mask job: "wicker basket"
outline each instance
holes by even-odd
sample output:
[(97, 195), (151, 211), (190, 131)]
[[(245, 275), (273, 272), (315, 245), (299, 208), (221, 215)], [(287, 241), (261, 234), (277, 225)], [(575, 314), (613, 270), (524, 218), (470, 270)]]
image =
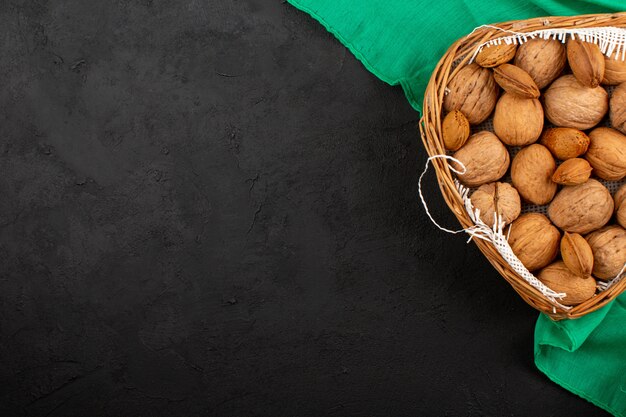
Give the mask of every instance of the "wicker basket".
[[(626, 28), (626, 12), (617, 14), (588, 15), (569, 17), (546, 17), (517, 21), (512, 21), (478, 28), (469, 35), (459, 40), (452, 45), (441, 59), (435, 69), (426, 88), (420, 129), (423, 142), (429, 156), (442, 155), (446, 154), (441, 134), (443, 113), (442, 106), (445, 90), (449, 80), (458, 70), (472, 59), (480, 46), (491, 40), (501, 38), (507, 35), (504, 31), (524, 33), (548, 29), (573, 29), (607, 27), (615, 27)], [(474, 239), (480, 250), (495, 268), (527, 303), (536, 309), (545, 313), (555, 320), (567, 318), (577, 318), (600, 308), (618, 296), (626, 287), (626, 278), (583, 303), (571, 308), (566, 308), (550, 300), (512, 269), (490, 241)], [(459, 221), (463, 228), (469, 228), (475, 225), (465, 207), (463, 198), (455, 183), (454, 176), (445, 159), (433, 159), (432, 163), (435, 169), (440, 189), (447, 204)]]

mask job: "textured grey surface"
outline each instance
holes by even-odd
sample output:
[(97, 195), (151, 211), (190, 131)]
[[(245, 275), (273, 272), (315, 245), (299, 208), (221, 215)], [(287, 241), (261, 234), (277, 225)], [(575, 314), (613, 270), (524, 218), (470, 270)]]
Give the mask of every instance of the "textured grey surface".
[[(602, 415), (597, 409), (546, 380), (532, 364), (532, 331), (537, 314), (523, 303), (471, 245), (435, 230), (418, 204), (416, 180), (425, 160), (416, 128), (418, 117), (397, 90), (372, 77), (321, 25), (281, 1), (21, 0), (0, 3), (0, 116), (0, 412), (6, 416), (452, 416)], [(430, 177), (426, 192), (437, 219), (455, 227)]]

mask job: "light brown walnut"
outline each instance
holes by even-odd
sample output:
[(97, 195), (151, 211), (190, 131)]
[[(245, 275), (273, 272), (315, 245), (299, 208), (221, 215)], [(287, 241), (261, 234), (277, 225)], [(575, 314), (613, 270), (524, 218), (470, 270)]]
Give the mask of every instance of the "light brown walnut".
[(613, 213), (614, 203), (610, 193), (607, 188), (595, 179), (590, 179), (581, 185), (566, 186), (559, 192), (551, 203), (548, 208), (548, 215), (554, 224), (563, 230), (569, 232), (585, 234), (598, 229), (606, 224), (610, 219)]

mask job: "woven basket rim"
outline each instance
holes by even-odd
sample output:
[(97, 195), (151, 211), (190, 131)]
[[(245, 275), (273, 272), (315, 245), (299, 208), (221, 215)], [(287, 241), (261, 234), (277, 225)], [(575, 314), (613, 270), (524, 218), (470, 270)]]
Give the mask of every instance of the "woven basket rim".
[[(543, 29), (569, 29), (607, 27), (626, 28), (626, 12), (609, 14), (592, 14), (573, 16), (549, 16), (503, 22), (477, 28), (466, 36), (459, 39), (451, 45), (435, 67), (425, 91), (422, 115), (419, 124), (422, 140), (429, 157), (446, 154), (441, 134), (441, 126), (443, 111), (443, 99), (448, 80), (455, 74), (455, 70), (459, 69), (469, 61), (478, 46), (488, 41), (506, 36), (505, 30), (526, 33)], [(578, 318), (597, 310), (606, 305), (626, 289), (626, 278), (622, 280), (608, 289), (586, 301), (569, 309), (565, 309), (549, 300), (516, 273), (497, 251), (491, 243), (480, 239), (472, 239), (479, 249), (493, 266), (521, 297), (526, 303), (555, 320)], [(472, 227), (473, 223), (465, 209), (463, 200), (454, 182), (454, 178), (445, 159), (432, 159), (442, 197), (463, 228)], [(453, 63), (459, 61), (458, 65), (453, 70)]]

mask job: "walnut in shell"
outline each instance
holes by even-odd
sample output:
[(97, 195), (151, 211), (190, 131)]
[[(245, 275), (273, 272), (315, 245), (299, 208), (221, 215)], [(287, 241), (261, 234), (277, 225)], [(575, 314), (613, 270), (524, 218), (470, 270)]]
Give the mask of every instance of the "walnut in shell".
[(509, 93), (504, 93), (497, 102), (493, 119), (494, 132), (504, 143), (513, 146), (521, 146), (530, 144), (535, 142), (541, 134), (543, 128), (544, 116), (542, 107), (538, 99), (533, 99), (522, 98)]
[(596, 291), (596, 281), (592, 278), (586, 279), (570, 271), (562, 261), (557, 261), (541, 270), (537, 276), (538, 279), (549, 288), (557, 292), (565, 293), (567, 295), (559, 302), (565, 305), (574, 305), (579, 304), (593, 297)]
[(604, 78), (601, 84), (610, 85), (616, 85), (626, 81), (626, 60), (622, 59), (622, 55), (616, 52), (610, 57), (604, 56), (605, 64)]
[(622, 83), (615, 88), (611, 96), (610, 101), (610, 120), (612, 127), (618, 130), (623, 133), (626, 133), (626, 83)]
[(469, 137), (470, 131), (470, 123), (460, 110), (453, 110), (446, 115), (442, 123), (442, 134), (445, 148), (452, 151), (456, 151), (463, 146)]
[(625, 228), (626, 228), (626, 184), (623, 184), (617, 191), (614, 196), (615, 211), (616, 215), (616, 220), (618, 224)]
[(485, 45), (476, 56), (475, 61), (479, 66), (490, 68), (503, 64), (511, 60), (515, 55), (517, 48), (516, 44), (507, 44), (503, 42), (503, 43), (496, 45)]
[(554, 224), (565, 231), (583, 234), (596, 230), (605, 225), (610, 219), (613, 213), (614, 203), (610, 193), (606, 187), (596, 180), (590, 179), (581, 185), (566, 186), (559, 192), (551, 203), (548, 208), (548, 215)]
[(521, 68), (525, 71), (532, 77), (539, 89), (542, 89), (552, 82), (562, 71), (566, 62), (566, 48), (559, 40), (535, 38), (527, 41), (519, 46), (515, 58), (515, 65)]
[(564, 236), (562, 237), (560, 246), (561, 250), (561, 256), (564, 263), (572, 272), (581, 277), (586, 278), (590, 276), (593, 268), (593, 253), (591, 248), (585, 239), (579, 234), (565, 232)]
[(508, 241), (511, 248), (514, 253), (522, 263), (530, 272), (541, 268), (547, 265), (557, 256), (559, 249), (560, 233), (543, 214), (537, 213), (528, 213), (522, 215), (512, 222), (508, 234)]
[(626, 136), (613, 129), (605, 127), (600, 127), (593, 130), (589, 133), (590, 143), (585, 158), (593, 168), (594, 174), (603, 179), (608, 180), (620, 180), (626, 176)]
[(605, 89), (599, 86), (594, 88), (590, 88), (583, 85), (572, 75), (564, 75), (553, 82), (544, 94), (544, 109), (547, 119), (555, 125), (561, 127), (569, 127), (583, 130), (591, 128), (600, 122), (608, 110), (608, 94)]
[[(496, 135), (488, 131), (481, 131), (471, 136), (463, 147), (460, 148), (453, 156), (461, 162), (465, 168), (465, 173), (458, 175), (459, 180), (465, 185), (469, 187), (476, 187), (480, 185), (498, 180), (506, 173), (510, 163), (510, 159), (508, 151)], [(461, 171), (464, 169), (453, 162), (455, 169)]]
[(497, 84), (506, 92), (522, 98), (536, 99), (540, 96), (540, 92), (536, 84), (530, 75), (522, 69), (516, 66), (509, 64), (502, 64), (494, 69), (494, 78)]
[(550, 151), (557, 159), (564, 160), (577, 157), (585, 153), (588, 148), (590, 140), (588, 136), (583, 132), (577, 129), (564, 127), (546, 129), (541, 136), (540, 143), (547, 147)]
[(511, 166), (511, 177), (513, 185), (518, 191), (523, 199), (534, 204), (541, 205), (549, 203), (555, 195), (558, 185), (551, 180), (556, 168), (556, 164), (554, 159), (551, 154), (545, 146), (538, 144), (533, 144), (529, 146), (521, 149), (513, 159)]
[(450, 81), (447, 87), (447, 94), (444, 96), (443, 105), (446, 111), (459, 110), (465, 115), (471, 124), (478, 124), (485, 120), (491, 113), (495, 106), (499, 90), (498, 86), (495, 82), (492, 71), (474, 63), (461, 68), (458, 72)]
[(555, 183), (563, 185), (576, 185), (585, 183), (590, 177), (592, 171), (592, 167), (585, 159), (579, 158), (573, 158), (567, 160), (558, 166), (552, 177), (552, 179)]
[(474, 208), (479, 209), (481, 220), (489, 226), (493, 226), (496, 219), (496, 215), (502, 219), (504, 225), (508, 224), (515, 220), (520, 214), (521, 210), (521, 204), (520, 197), (516, 189), (507, 183), (497, 182), (486, 184), (479, 187), (471, 196), (471, 201)]
[(626, 230), (620, 226), (616, 225), (611, 225), (596, 231), (585, 237), (592, 250), (594, 257), (593, 275), (601, 279), (612, 279), (616, 277), (622, 269), (626, 263)]
[(567, 44), (567, 58), (571, 69), (574, 75), (580, 83), (587, 87), (597, 87), (604, 78), (605, 64), (604, 56), (597, 44), (583, 41), (579, 39), (570, 39)]

